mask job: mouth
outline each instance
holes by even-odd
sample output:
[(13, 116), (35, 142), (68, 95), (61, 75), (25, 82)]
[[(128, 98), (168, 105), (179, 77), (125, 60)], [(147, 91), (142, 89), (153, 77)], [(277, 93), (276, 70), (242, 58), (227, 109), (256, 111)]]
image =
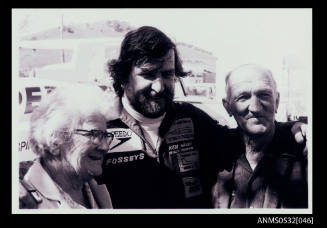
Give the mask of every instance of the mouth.
[(165, 90), (158, 93), (150, 89), (144, 92), (144, 94), (145, 98), (150, 99), (156, 100), (165, 99), (169, 99), (174, 96), (173, 95), (172, 92), (169, 91), (169, 89), (165, 89)]
[(250, 119), (258, 119), (256, 120), (262, 119), (262, 116), (254, 116), (246, 118), (249, 120)]
[(144, 97), (148, 100), (156, 100), (165, 99), (165, 96), (162, 94), (157, 94), (155, 95), (148, 95)]

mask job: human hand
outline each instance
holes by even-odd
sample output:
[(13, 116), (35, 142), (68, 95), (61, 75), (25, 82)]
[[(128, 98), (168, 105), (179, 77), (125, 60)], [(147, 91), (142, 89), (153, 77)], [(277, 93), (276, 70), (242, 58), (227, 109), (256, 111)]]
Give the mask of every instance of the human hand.
[(299, 144), (305, 143), (305, 146), (303, 151), (303, 155), (307, 156), (307, 152), (308, 152), (306, 136), (307, 128), (307, 124), (305, 124), (301, 122), (297, 122), (292, 126), (291, 130), (294, 136), (296, 142)]
[(33, 209), (37, 208), (38, 203), (35, 200), (31, 194), (26, 188), (27, 187), (23, 185), (22, 181), (18, 181), (20, 182), (19, 187), (19, 208), (22, 209)]

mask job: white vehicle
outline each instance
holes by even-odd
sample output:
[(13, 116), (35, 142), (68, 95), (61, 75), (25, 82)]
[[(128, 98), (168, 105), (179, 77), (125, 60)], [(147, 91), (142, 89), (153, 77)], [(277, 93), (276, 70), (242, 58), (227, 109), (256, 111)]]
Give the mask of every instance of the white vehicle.
[(118, 55), (118, 49), (122, 39), (123, 38), (119, 37), (117, 38), (108, 38), (86, 39), (75, 39), (57, 40), (23, 41), (19, 43), (19, 47), (37, 50), (63, 50), (61, 51), (68, 50), (72, 52), (72, 58), (67, 62), (63, 57), (62, 64), (52, 64), (37, 68), (34, 68), (31, 76), (36, 78), (62, 81), (77, 82), (89, 82), (100, 77), (104, 77), (104, 66), (106, 59), (112, 59)]
[(198, 91), (204, 91), (204, 93), (200, 93), (203, 95), (193, 95), (195, 94), (190, 95), (186, 89), (182, 78), (177, 81), (175, 88), (175, 101), (182, 101), (190, 103), (206, 112), (210, 116), (214, 119), (218, 121), (220, 125), (227, 126), (231, 126), (231, 123), (221, 114), (226, 112), (224, 109), (222, 104), (220, 104), (216, 97), (213, 97), (211, 91), (215, 89), (215, 85), (211, 83), (196, 83), (188, 85), (188, 89), (194, 87), (198, 89)]

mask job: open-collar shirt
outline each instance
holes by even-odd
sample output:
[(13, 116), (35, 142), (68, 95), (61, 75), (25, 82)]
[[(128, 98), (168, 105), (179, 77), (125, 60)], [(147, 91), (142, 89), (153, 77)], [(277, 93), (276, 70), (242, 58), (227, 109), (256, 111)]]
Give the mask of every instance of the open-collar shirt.
[[(24, 180), (34, 187), (42, 201), (39, 205), (39, 208), (55, 208), (66, 209), (72, 208), (81, 209), (85, 209), (85, 207), (76, 202), (65, 192), (62, 189), (58, 184), (56, 184), (42, 166), (40, 162), (40, 159), (36, 159), (24, 178)], [(97, 204), (90, 189), (88, 182), (83, 185), (83, 190), (90, 204), (90, 208), (98, 208)]]

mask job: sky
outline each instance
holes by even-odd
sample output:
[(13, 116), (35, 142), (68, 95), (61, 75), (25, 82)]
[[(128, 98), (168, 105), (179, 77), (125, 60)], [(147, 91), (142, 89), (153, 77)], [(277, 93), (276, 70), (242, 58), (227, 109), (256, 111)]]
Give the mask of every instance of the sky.
[[(61, 21), (60, 15), (64, 14), (64, 23), (76, 23), (106, 20), (118, 20), (125, 21), (136, 27), (144, 25), (149, 25), (156, 26), (168, 35), (175, 40), (188, 43), (210, 51), (217, 56), (231, 54), (234, 58), (254, 50), (256, 53), (261, 54), (259, 50), (268, 50), (267, 47), (271, 50), (282, 50), (287, 54), (298, 54), (303, 51), (310, 51), (311, 43), (312, 9), (270, 9), (266, 8), (262, 9), (195, 9), (171, 9), (166, 9), (16, 9), (18, 25), (26, 28), (21, 31), (21, 34), (36, 32), (59, 25)], [(19, 20), (28, 17), (30, 23), (26, 26)]]
[[(289, 56), (295, 56), (302, 61), (311, 61), (312, 33), (312, 9), (270, 9), (266, 8), (244, 9), (239, 8), (237, 9), (230, 8), (224, 9), (172, 9), (167, 9), (16, 9), (14, 12), (18, 25), (21, 29), (20, 34), (22, 35), (44, 30), (59, 25), (61, 21), (60, 15), (64, 15), (64, 23), (78, 23), (105, 20), (118, 20), (125, 21), (133, 26), (138, 27), (144, 25), (156, 26), (177, 42), (183, 42), (191, 44), (211, 52), (222, 61), (225, 61), (224, 67), (228, 68), (246, 61), (253, 61), (265, 63), (273, 63), (280, 55)], [(24, 24), (21, 20), (28, 17), (29, 24)]]

